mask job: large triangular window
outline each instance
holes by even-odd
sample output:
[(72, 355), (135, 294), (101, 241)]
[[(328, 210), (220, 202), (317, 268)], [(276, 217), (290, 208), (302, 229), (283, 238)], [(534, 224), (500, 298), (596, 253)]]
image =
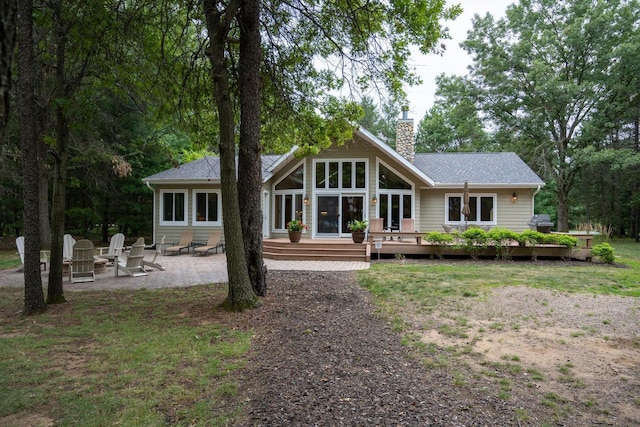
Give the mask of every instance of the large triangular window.
[(378, 185), (378, 189), (392, 189), (411, 190), (411, 185), (404, 180), (385, 166), (383, 164), (379, 164)]

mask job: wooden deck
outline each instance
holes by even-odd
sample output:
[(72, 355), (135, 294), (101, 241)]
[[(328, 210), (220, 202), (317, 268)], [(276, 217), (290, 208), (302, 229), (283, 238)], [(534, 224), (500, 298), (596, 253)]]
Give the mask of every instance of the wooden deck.
[[(292, 243), (287, 239), (265, 239), (263, 246), (263, 256), (270, 259), (289, 260), (368, 261), (377, 259), (378, 255), (385, 256), (398, 254), (403, 255), (421, 256), (433, 258), (437, 256), (438, 247), (429, 243), (422, 241), (418, 244), (414, 236), (408, 236), (403, 239), (367, 241), (360, 244), (355, 244), (349, 239), (303, 239), (297, 243)], [(535, 253), (537, 257), (562, 259), (567, 258), (583, 260), (590, 260), (591, 256), (590, 248), (580, 247), (569, 249), (554, 244), (535, 247)], [(533, 254), (533, 248), (514, 246), (510, 249), (510, 256), (521, 258), (531, 258)], [(470, 255), (463, 249), (458, 249), (451, 247), (442, 247), (441, 252), (444, 257), (461, 257)], [(496, 257), (495, 248), (489, 247), (480, 251), (479, 256), (484, 257)]]

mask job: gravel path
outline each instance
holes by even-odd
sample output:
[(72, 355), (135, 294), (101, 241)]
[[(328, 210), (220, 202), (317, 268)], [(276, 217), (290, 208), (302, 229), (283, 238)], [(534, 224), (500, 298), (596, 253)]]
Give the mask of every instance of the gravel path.
[(354, 272), (300, 272), (274, 272), (270, 278), (269, 296), (263, 308), (255, 311), (249, 320), (259, 331), (252, 350), (243, 385), (246, 400), (250, 402), (250, 417), (243, 425), (342, 425), (473, 426), (518, 425), (512, 408), (487, 393), (474, 394), (453, 385), (453, 380), (446, 370), (428, 370), (416, 360), (410, 357), (398, 334), (393, 332), (388, 321), (376, 313), (368, 293), (355, 285)]

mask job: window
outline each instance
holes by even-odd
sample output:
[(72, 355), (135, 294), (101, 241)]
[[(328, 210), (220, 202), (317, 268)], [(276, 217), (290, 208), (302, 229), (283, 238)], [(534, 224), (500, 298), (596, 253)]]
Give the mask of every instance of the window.
[(342, 161), (317, 161), (315, 164), (315, 189), (364, 189), (366, 185), (366, 165), (365, 161), (347, 160)]
[(412, 218), (413, 196), (413, 189), (412, 184), (383, 164), (379, 162), (378, 167), (378, 217), (383, 219), (383, 227), (398, 230), (402, 219), (407, 218)]
[(304, 164), (302, 163), (290, 173), (274, 185), (274, 207), (273, 228), (276, 230), (285, 230), (288, 223), (293, 219), (303, 220), (304, 177)]
[(221, 225), (221, 194), (217, 191), (210, 191), (194, 190), (193, 195), (193, 219), (192, 223), (195, 225), (209, 226), (213, 225), (217, 226)]
[(491, 224), (495, 224), (495, 216), (496, 194), (488, 194), (486, 195), (470, 195), (469, 202), (470, 213), (467, 219), (462, 214), (462, 210), (463, 204), (462, 199), (462, 195), (446, 195), (446, 223), (452, 223), (468, 221), (477, 224), (486, 223)]
[(161, 211), (160, 225), (177, 226), (187, 225), (187, 205), (186, 201), (187, 197), (187, 190), (160, 190), (160, 213)]

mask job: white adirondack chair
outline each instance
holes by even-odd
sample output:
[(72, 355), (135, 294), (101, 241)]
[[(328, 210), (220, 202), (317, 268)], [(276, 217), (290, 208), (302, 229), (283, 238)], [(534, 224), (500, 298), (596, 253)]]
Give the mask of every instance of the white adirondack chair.
[(151, 261), (147, 261), (143, 259), (143, 266), (148, 267), (159, 269), (159, 270), (164, 271), (165, 267), (160, 264), (156, 262), (157, 257), (162, 251), (162, 247), (164, 243), (166, 236), (167, 235), (163, 235), (163, 236), (160, 243), (156, 245), (156, 250), (153, 258)]
[[(16, 246), (22, 263), (18, 270), (19, 271), (24, 269), (25, 246), (24, 241), (24, 236), (19, 236), (16, 240)], [(44, 268), (46, 270), (48, 259), (48, 255), (49, 251), (40, 251), (40, 263)]]
[(76, 240), (69, 234), (65, 234), (63, 237), (63, 260), (69, 260), (73, 258), (73, 248), (76, 243)]
[(133, 245), (126, 259), (122, 261), (118, 260), (116, 271), (116, 277), (120, 271), (121, 271), (130, 276), (134, 277), (147, 276), (148, 274), (144, 268), (143, 262), (145, 245), (143, 237), (140, 237)]
[(124, 234), (120, 233), (116, 233), (111, 237), (109, 247), (102, 247), (98, 248), (98, 255), (100, 258), (104, 258), (108, 260), (112, 263), (114, 263), (114, 259), (122, 254), (125, 238)]
[(91, 241), (84, 239), (76, 242), (73, 247), (73, 256), (71, 261), (69, 278), (72, 283), (85, 282), (91, 282), (95, 281), (95, 273), (94, 246)]

